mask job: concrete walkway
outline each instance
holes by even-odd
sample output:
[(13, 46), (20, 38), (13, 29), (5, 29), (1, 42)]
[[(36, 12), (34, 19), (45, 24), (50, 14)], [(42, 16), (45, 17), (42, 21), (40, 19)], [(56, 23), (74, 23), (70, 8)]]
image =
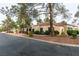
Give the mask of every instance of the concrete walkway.
[(73, 56), (71, 55), (75, 56), (74, 55), (78, 56), (79, 54), (79, 47), (67, 46), (55, 44), (51, 44), (49, 43), (36, 40), (33, 40), (28, 38), (18, 37), (10, 35), (4, 33), (0, 33), (0, 55), (5, 56)]

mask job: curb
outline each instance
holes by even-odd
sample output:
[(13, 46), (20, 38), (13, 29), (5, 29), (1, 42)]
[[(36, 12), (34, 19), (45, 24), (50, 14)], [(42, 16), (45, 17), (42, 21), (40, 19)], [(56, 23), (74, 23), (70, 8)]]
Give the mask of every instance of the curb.
[(25, 38), (32, 39), (30, 40), (35, 40), (48, 43), (60, 45), (65, 46), (77, 47), (79, 47), (79, 45), (75, 44), (71, 44), (63, 43), (55, 42), (43, 40), (34, 38), (28, 37), (26, 37), (22, 36)]

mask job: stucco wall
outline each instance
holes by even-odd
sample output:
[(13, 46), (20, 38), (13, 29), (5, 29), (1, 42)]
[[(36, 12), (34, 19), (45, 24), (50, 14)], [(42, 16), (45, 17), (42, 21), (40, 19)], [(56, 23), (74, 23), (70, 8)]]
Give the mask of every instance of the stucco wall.
[(55, 26), (54, 29), (55, 30), (59, 31), (59, 35), (61, 35), (64, 30), (65, 30), (63, 26)]
[[(51, 26), (34, 26), (32, 27), (36, 32), (36, 30), (40, 30), (40, 28), (43, 28), (43, 31), (49, 30), (47, 29)], [(62, 26), (54, 26), (54, 30), (55, 30), (59, 31), (59, 35), (61, 35), (62, 31), (64, 31), (64, 27)]]

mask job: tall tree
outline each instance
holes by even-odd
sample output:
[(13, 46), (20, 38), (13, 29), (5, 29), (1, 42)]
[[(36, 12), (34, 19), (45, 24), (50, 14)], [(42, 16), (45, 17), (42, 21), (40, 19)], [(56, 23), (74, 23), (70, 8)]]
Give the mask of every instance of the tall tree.
[[(75, 20), (74, 18), (72, 23), (76, 23), (79, 18), (79, 6), (76, 8), (78, 9), (74, 15), (75, 18), (76, 16), (76, 18)], [(79, 21), (78, 24), (76, 25), (79, 25)]]
[(14, 17), (15, 16), (17, 19), (17, 23), (16, 21), (17, 25), (18, 27), (19, 25), (19, 29), (24, 32), (24, 28), (26, 27), (27, 23), (27, 19), (28, 15), (26, 13), (27, 6), (24, 4), (18, 4), (16, 5), (12, 5), (12, 8), (11, 6), (10, 10)]
[[(31, 19), (33, 19), (33, 20), (36, 18), (40, 15), (42, 14), (46, 16), (50, 16), (48, 17), (49, 18), (49, 22), (50, 22), (50, 28), (51, 28), (51, 30), (50, 33), (52, 37), (54, 35), (54, 27), (53, 26), (54, 19), (57, 15), (62, 15), (63, 18), (67, 18), (68, 17), (68, 11), (63, 4), (60, 4), (60, 3), (47, 3), (46, 5), (45, 3), (19, 3), (19, 4), (17, 4), (16, 6), (12, 6), (12, 9), (10, 9), (11, 10), (11, 13), (12, 15), (16, 15), (18, 17), (19, 20), (23, 21), (21, 23), (25, 25), (25, 23), (27, 24), (28, 21), (30, 20), (27, 19), (27, 21), (25, 22), (26, 18), (29, 17), (29, 19), (31, 18)], [(40, 7), (39, 6), (40, 6)], [(38, 8), (39, 7), (39, 8)], [(24, 20), (25, 19), (25, 20)]]
[[(11, 30), (15, 25), (13, 20), (11, 18), (13, 15), (11, 12), (10, 8), (6, 6), (7, 7), (2, 7), (0, 10), (1, 13), (6, 16), (6, 18), (3, 22), (3, 26), (2, 24), (4, 30), (8, 31), (7, 32)], [(12, 26), (13, 26), (13, 27), (12, 28)]]
[[(54, 36), (54, 29), (53, 24), (53, 20), (52, 15), (53, 17), (52, 12), (53, 14), (52, 7), (51, 3), (48, 3), (49, 12), (49, 16), (50, 20), (49, 18), (50, 24), (50, 35), (53, 36)], [(54, 4), (53, 3), (53, 5), (54, 5)]]
[(79, 6), (76, 8), (78, 9), (74, 15), (75, 17), (79, 17)]
[(63, 4), (57, 3), (50, 3), (46, 4), (41, 4), (43, 7), (40, 9), (44, 9), (39, 11), (40, 13), (41, 14), (42, 13), (43, 15), (44, 13), (46, 17), (49, 15), (48, 19), (49, 18), (50, 27), (51, 31), (50, 32), (51, 36), (54, 36), (54, 29), (53, 25), (55, 17), (58, 15), (62, 15), (62, 18), (68, 18), (69, 14), (68, 11)]
[(37, 24), (38, 24), (42, 23), (42, 19), (37, 19), (36, 22), (37, 20)]
[(12, 30), (14, 27), (15, 29), (15, 25), (16, 26), (14, 21), (8, 16), (6, 14), (6, 18), (3, 22), (2, 20), (3, 24), (2, 25), (3, 30), (4, 30), (8, 32)]
[(24, 3), (20, 3), (16, 5), (13, 5), (11, 9), (13, 11), (11, 11), (18, 19), (18, 23), (19, 21), (20, 28), (24, 28), (22, 29), (27, 28), (31, 28), (31, 25), (32, 19), (36, 17), (37, 15), (37, 10), (36, 10), (33, 8), (34, 4), (30, 3), (32, 4), (28, 3), (30, 4), (26, 3), (28, 4)]
[(49, 18), (48, 17), (44, 19), (45, 24), (47, 22), (49, 22)]

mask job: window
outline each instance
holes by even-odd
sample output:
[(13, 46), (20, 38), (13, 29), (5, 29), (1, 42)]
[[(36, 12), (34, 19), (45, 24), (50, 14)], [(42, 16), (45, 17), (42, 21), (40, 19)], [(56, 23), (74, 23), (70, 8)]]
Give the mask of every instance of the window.
[(40, 32), (44, 31), (43, 30), (43, 28), (40, 28)]

